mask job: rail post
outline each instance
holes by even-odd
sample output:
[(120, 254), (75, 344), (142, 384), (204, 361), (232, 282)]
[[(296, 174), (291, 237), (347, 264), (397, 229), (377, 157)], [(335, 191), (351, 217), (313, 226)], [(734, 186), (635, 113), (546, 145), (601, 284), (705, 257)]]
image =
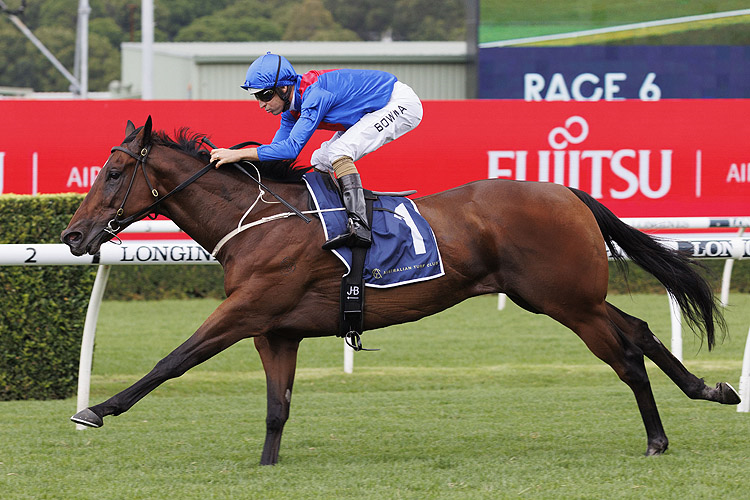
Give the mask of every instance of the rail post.
[[(93, 285), (89, 303), (85, 319), (81, 344), (81, 353), (79, 363), (77, 403), (77, 412), (82, 410), (88, 407), (90, 391), (90, 383), (95, 336), (96, 328), (100, 307), (111, 268), (111, 265), (100, 265)], [(76, 430), (83, 430), (87, 427), (80, 424), (76, 424)]]
[(739, 390), (741, 401), (737, 408), (737, 412), (750, 412), (750, 331), (749, 329), (744, 353), (742, 370), (740, 379)]

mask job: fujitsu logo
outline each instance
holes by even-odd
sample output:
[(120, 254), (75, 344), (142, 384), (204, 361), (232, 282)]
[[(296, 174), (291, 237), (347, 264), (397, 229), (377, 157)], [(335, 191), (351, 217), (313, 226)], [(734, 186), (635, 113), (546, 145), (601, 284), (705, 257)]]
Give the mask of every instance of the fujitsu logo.
[[(606, 196), (613, 199), (628, 199), (639, 193), (648, 198), (655, 199), (661, 198), (669, 193), (672, 181), (672, 163), (673, 149), (662, 149), (657, 152), (647, 149), (577, 149), (589, 137), (590, 129), (588, 122), (582, 116), (570, 116), (564, 123), (551, 129), (546, 136), (550, 150), (527, 151), (523, 150), (488, 150), (488, 177), (552, 182), (585, 190), (597, 199)], [(652, 168), (659, 168), (658, 182), (653, 181)], [(652, 166), (652, 158), (660, 157), (660, 167)]]

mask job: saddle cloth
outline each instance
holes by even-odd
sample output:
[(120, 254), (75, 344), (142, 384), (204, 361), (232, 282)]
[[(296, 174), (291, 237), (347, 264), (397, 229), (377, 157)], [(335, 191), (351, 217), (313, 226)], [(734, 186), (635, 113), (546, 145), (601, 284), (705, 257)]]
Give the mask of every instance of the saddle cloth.
[[(422, 217), (413, 201), (405, 197), (389, 196), (378, 196), (373, 205), (372, 238), (374, 243), (368, 250), (364, 266), (364, 284), (369, 287), (384, 288), (433, 279), (444, 275), (443, 265), (434, 234), (427, 221)], [(303, 178), (306, 183), (314, 204), (315, 210), (319, 211), (326, 240), (345, 231), (347, 222), (347, 216), (338, 191), (329, 187), (326, 181), (327, 175), (314, 170), (305, 174)], [(345, 277), (351, 272), (352, 252), (349, 246), (331, 250), (342, 262), (346, 268)]]

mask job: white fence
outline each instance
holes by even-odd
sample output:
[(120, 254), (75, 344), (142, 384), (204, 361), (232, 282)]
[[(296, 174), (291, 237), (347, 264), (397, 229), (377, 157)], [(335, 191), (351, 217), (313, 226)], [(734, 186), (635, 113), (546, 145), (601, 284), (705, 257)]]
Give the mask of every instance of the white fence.
[[(112, 265), (175, 264), (219, 264), (210, 254), (193, 240), (135, 241), (126, 241), (121, 245), (105, 244), (98, 255), (73, 256), (65, 244), (10, 244), (0, 245), (0, 266), (67, 265), (85, 265), (98, 264), (99, 266), (92, 290), (84, 324), (79, 365), (77, 397), (77, 412), (88, 407), (92, 364), (96, 327), (99, 311)], [(86, 428), (77, 423), (76, 428), (81, 430)]]
[[(91, 370), (96, 326), (99, 310), (109, 274), (112, 265), (170, 264), (215, 264), (219, 263), (208, 252), (192, 240), (136, 241), (125, 240), (121, 245), (104, 244), (97, 255), (76, 257), (71, 254), (67, 246), (62, 244), (10, 244), (0, 245), (0, 266), (67, 265), (99, 265), (85, 319), (80, 358), (77, 404), (77, 412), (88, 407)], [(727, 259), (730, 263), (737, 259), (750, 259), (750, 239), (737, 236), (725, 237), (708, 237), (704, 235), (692, 238), (667, 241), (664, 246), (691, 250), (695, 258)], [(632, 219), (623, 219), (638, 229), (698, 229), (712, 227), (740, 228), (740, 235), (745, 227), (750, 227), (750, 218), (726, 218)], [(750, 412), (750, 334), (749, 330), (740, 380), (740, 394), (742, 401), (737, 411)], [(136, 222), (127, 229), (130, 233), (173, 233), (181, 231), (172, 221), (157, 220)], [(677, 306), (670, 296), (670, 308), (672, 320), (672, 351), (678, 359), (682, 359), (681, 315)], [(353, 372), (353, 350), (344, 343), (344, 371), (349, 374)], [(727, 295), (731, 267), (724, 266)], [(76, 429), (85, 429), (80, 424)], [(500, 301), (505, 302), (502, 294)]]
[[(720, 229), (725, 230), (736, 229), (736, 236), (742, 236), (747, 228), (750, 227), (750, 217), (677, 217), (675, 218), (623, 218), (622, 220), (633, 227), (643, 231), (662, 230), (678, 230), (682, 231), (693, 230)], [(720, 301), (723, 306), (728, 305), (728, 300), (731, 277), (735, 257), (726, 258), (722, 278)]]
[[(77, 395), (77, 412), (88, 407), (92, 364), (96, 327), (99, 311), (112, 265), (177, 264), (219, 264), (212, 256), (192, 239), (183, 240), (145, 241), (125, 240), (121, 245), (105, 244), (97, 255), (73, 256), (65, 244), (8, 244), (0, 245), (0, 266), (71, 265), (99, 265), (89, 302), (85, 319), (81, 347)], [(171, 221), (167, 220), (145, 221), (135, 222), (125, 232), (138, 233), (178, 233), (182, 231)], [(85, 426), (77, 424), (76, 429), (83, 430)]]

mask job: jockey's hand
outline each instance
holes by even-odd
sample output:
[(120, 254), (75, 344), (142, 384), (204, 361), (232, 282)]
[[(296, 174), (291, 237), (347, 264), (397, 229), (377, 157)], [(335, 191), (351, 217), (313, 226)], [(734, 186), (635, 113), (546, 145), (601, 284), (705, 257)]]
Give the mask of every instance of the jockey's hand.
[(237, 149), (239, 150), (221, 148), (211, 150), (211, 161), (216, 163), (215, 167), (217, 168), (225, 164), (237, 163), (243, 160), (256, 161), (258, 160), (256, 148)]
[(216, 162), (215, 167), (217, 168), (225, 164), (230, 163), (234, 163), (238, 162), (242, 160), (242, 154), (240, 150), (235, 150), (223, 148), (219, 148), (211, 150), (211, 162)]

